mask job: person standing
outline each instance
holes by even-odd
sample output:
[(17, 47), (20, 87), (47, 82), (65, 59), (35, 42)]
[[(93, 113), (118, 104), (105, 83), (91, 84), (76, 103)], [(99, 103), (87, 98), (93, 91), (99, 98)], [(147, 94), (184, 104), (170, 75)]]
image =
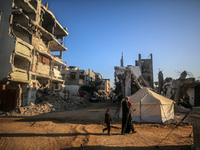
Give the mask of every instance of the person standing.
[(136, 132), (133, 125), (132, 120), (131, 110), (132, 111), (133, 111), (137, 110), (132, 108), (132, 104), (129, 99), (130, 99), (127, 95), (127, 97), (128, 101), (127, 99), (129, 110), (129, 117), (128, 128), (127, 126), (128, 130), (128, 134), (131, 130), (133, 132), (131, 133), (136, 133)]
[(132, 133), (136, 133), (133, 126), (132, 122), (131, 118), (132, 120), (130, 109), (131, 111), (132, 106), (131, 108), (132, 105), (129, 100), (129, 99), (128, 95), (122, 102), (122, 130), (121, 134), (131, 133), (129, 132), (132, 131)]
[(108, 130), (108, 135), (112, 135), (110, 133), (111, 128), (110, 123), (112, 120), (110, 116), (110, 109), (108, 108), (105, 114), (105, 120), (104, 121), (107, 127), (103, 129), (103, 133), (105, 130)]

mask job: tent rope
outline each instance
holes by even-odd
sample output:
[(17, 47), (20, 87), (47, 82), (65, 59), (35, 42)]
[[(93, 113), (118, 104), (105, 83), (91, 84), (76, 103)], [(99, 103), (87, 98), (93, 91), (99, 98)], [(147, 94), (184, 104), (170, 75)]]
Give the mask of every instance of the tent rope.
[(190, 109), (190, 110), (181, 120), (171, 131), (167, 134), (165, 138), (163, 138), (163, 140), (156, 146), (154, 147), (158, 147), (170, 134), (175, 130), (175, 127), (176, 129), (178, 125), (179, 126), (182, 121), (188, 116), (192, 109)]

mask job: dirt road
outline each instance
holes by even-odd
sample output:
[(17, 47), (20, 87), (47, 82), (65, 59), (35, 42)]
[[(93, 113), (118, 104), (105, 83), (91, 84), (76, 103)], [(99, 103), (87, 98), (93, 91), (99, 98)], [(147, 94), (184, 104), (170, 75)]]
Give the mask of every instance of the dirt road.
[(50, 150), (65, 149), (72, 149), (76, 150), (81, 149), (106, 149), (110, 150), (115, 149), (119, 150), (138, 149), (144, 150), (153, 149), (167, 149), (178, 150), (182, 149), (189, 150), (193, 142), (193, 138), (188, 136), (192, 133), (192, 125), (186, 125), (180, 126), (173, 131), (168, 138), (161, 143), (159, 147), (155, 147), (174, 127), (174, 125), (146, 124), (135, 124), (134, 126), (137, 132), (136, 134), (121, 135), (121, 120), (118, 118), (114, 119), (113, 127), (111, 130), (112, 136), (108, 136), (106, 133), (102, 133), (104, 116), (105, 111), (109, 107), (111, 110), (111, 116), (115, 117), (114, 116), (116, 109), (116, 104), (114, 104), (109, 101), (94, 103), (90, 106), (86, 108), (80, 110), (55, 113), (50, 113), (37, 116), (30, 117), (16, 118), (8, 117), (10, 118), (0, 117), (0, 149), (9, 150), (13, 149), (20, 150), (28, 150), (26, 149), (35, 150), (46, 149)]

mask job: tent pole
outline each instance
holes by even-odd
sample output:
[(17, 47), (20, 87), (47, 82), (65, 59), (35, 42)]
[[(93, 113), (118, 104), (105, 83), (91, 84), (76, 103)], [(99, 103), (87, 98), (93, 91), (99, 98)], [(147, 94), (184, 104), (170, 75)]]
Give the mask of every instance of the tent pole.
[(140, 102), (140, 124), (141, 122), (141, 100)]

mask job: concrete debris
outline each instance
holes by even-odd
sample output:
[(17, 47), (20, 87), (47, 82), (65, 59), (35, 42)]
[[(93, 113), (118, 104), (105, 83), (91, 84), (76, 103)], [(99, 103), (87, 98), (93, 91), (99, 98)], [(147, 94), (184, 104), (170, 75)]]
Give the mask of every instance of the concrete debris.
[(13, 110), (9, 112), (6, 112), (5, 116), (30, 116), (39, 115), (45, 113), (57, 112), (70, 111), (80, 109), (90, 105), (90, 103), (88, 100), (78, 96), (73, 95), (69, 95), (69, 99), (65, 99), (63, 95), (59, 93), (53, 93), (49, 95), (45, 95), (45, 94), (38, 98), (38, 99), (36, 102), (36, 104), (32, 103), (31, 102), (28, 106), (22, 107), (21, 107), (18, 109)]
[(182, 121), (181, 121), (185, 116), (187, 113), (175, 113), (174, 115), (174, 119), (171, 119), (164, 122), (164, 125), (168, 125), (172, 124), (177, 125), (181, 120), (180, 126), (185, 125), (192, 125), (193, 122), (190, 114)]

